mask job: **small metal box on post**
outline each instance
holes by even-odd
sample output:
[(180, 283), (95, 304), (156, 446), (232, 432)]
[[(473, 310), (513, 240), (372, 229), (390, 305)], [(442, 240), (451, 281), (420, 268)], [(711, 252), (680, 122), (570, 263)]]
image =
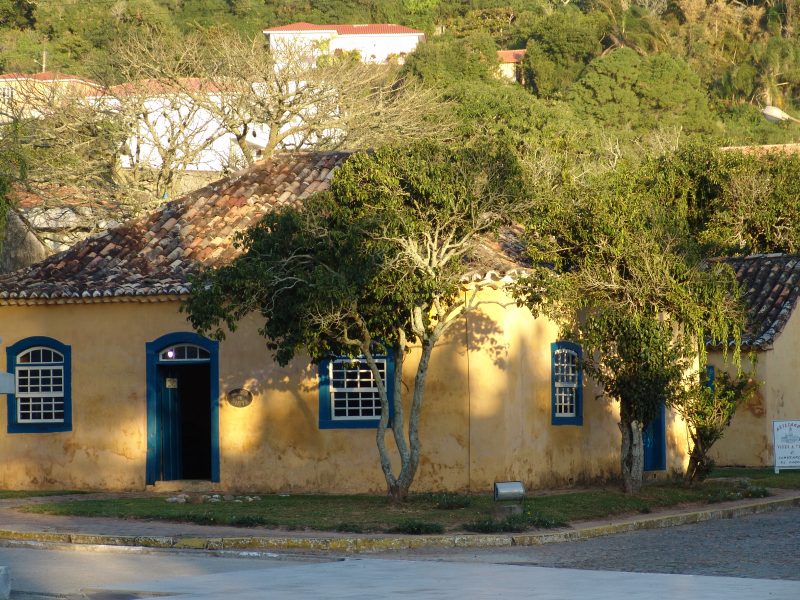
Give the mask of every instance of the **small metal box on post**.
[(501, 518), (513, 515), (521, 515), (524, 511), (524, 503), (525, 490), (521, 481), (508, 481), (504, 482), (494, 482), (494, 498), (495, 504), (494, 513), (496, 517)]

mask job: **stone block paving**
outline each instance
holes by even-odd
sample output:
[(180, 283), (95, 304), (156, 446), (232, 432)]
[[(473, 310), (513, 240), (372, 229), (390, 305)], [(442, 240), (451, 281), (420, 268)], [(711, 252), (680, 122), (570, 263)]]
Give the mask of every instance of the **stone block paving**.
[[(488, 549), (451, 549), (446, 554), (427, 549), (402, 554), (403, 558), (417, 560), (433, 560), (567, 568), (592, 570), (736, 577), (800, 581), (800, 507), (789, 507), (772, 512), (704, 522), (668, 528), (644, 530), (578, 541), (537, 546)], [(397, 552), (381, 556), (391, 559), (399, 558)], [(800, 582), (796, 596), (800, 599)]]

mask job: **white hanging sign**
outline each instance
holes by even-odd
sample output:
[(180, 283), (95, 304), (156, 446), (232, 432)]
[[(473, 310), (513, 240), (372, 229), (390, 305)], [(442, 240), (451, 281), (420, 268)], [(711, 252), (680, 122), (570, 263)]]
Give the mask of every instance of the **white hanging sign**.
[(800, 469), (800, 420), (773, 420), (773, 431), (774, 453), (775, 461), (774, 463), (775, 473), (778, 473), (780, 469)]

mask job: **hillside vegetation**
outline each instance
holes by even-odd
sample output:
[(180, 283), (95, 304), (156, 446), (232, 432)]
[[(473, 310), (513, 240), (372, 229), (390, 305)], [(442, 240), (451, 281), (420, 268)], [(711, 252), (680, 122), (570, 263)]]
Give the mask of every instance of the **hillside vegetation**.
[[(47, 68), (90, 76), (109, 62), (112, 45), (141, 30), (156, 28), (178, 38), (196, 31), (220, 30), (253, 37), (266, 27), (304, 20), (314, 22), (393, 22), (425, 29), (429, 39), (412, 62), (410, 73), (437, 87), (461, 106), (466, 129), (503, 128), (525, 138), (531, 128), (563, 138), (566, 125), (586, 124), (576, 141), (566, 135), (566, 142), (592, 148), (638, 141), (652, 145), (674, 145), (676, 136), (699, 134), (718, 144), (776, 143), (792, 140), (794, 131), (765, 123), (756, 109), (770, 103), (792, 113), (800, 95), (800, 0), (585, 0), (578, 2), (541, 0), (90, 0), (0, 0), (0, 72), (40, 70), (45, 60)], [(527, 48), (524, 90), (502, 84), (493, 77), (495, 48)], [(597, 141), (597, 130), (612, 135)]]

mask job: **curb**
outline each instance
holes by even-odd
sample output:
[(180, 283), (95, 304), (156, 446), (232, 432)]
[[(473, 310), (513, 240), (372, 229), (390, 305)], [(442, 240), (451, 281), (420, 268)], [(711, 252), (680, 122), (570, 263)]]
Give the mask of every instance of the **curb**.
[(120, 536), (73, 533), (0, 531), (0, 540), (43, 544), (69, 544), (85, 546), (102, 546), (169, 549), (174, 550), (251, 551), (293, 550), (298, 551), (326, 551), (346, 553), (361, 553), (428, 548), (480, 548), (514, 546), (529, 546), (580, 540), (646, 529), (656, 529), (762, 513), (800, 505), (800, 496), (760, 501), (728, 507), (633, 519), (621, 522), (586, 526), (541, 533), (523, 534), (474, 534), (366, 537), (302, 537), (280, 536), (245, 537), (159, 536)]

